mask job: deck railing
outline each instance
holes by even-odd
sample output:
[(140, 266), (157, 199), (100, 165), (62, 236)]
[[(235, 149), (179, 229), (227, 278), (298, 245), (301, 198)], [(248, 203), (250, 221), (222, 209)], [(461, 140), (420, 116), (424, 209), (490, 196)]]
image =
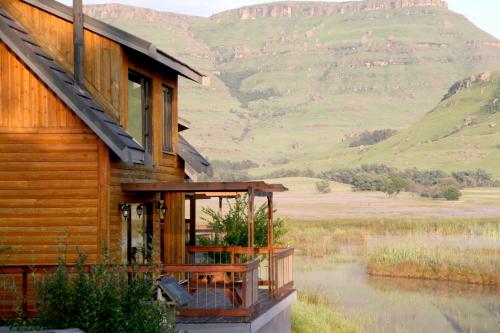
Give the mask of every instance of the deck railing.
[(293, 256), (294, 248), (287, 248), (279, 251), (273, 255), (273, 273), (272, 271), (273, 278), (272, 280), (274, 284), (273, 293), (278, 297), (284, 294), (291, 289), (293, 289)]
[(258, 269), (259, 283), (260, 286), (267, 286), (274, 296), (278, 297), (288, 290), (293, 289), (293, 248), (286, 248), (280, 247), (274, 248), (272, 273), (269, 268), (269, 249), (265, 247), (250, 249), (246, 247), (232, 246), (187, 246), (186, 251), (188, 255), (188, 262), (193, 264), (202, 263), (211, 263), (216, 264), (231, 263), (231, 264), (244, 262), (249, 259), (251, 255), (260, 259), (260, 264)]
[[(246, 317), (252, 315), (263, 298), (279, 298), (293, 287), (293, 248), (275, 248), (272, 260), (273, 265), (269, 268), (269, 248), (261, 248), (249, 249), (245, 247), (203, 246), (187, 246), (188, 264), (168, 264), (155, 266), (141, 265), (133, 265), (125, 267), (128, 273), (135, 273), (153, 272), (154, 276), (165, 275), (174, 275), (193, 299), (190, 303), (179, 311), (182, 316), (239, 316)], [(12, 316), (16, 314), (14, 306), (18, 305), (18, 309), (27, 316), (36, 314), (35, 304), (36, 300), (35, 292), (36, 284), (57, 269), (57, 265), (25, 265), (0, 267), (0, 316)], [(68, 273), (76, 273), (78, 269), (74, 266), (67, 266)], [(92, 266), (88, 265), (83, 268), (88, 271)], [(108, 269), (116, 269), (115, 265)]]
[(181, 278), (181, 284), (191, 295), (193, 299), (189, 304), (180, 310), (180, 315), (185, 316), (240, 316), (242, 317), (251, 316), (258, 301), (258, 274), (259, 260), (256, 259), (245, 263), (233, 264), (192, 264), (164, 265), (164, 271), (168, 274), (172, 274)]

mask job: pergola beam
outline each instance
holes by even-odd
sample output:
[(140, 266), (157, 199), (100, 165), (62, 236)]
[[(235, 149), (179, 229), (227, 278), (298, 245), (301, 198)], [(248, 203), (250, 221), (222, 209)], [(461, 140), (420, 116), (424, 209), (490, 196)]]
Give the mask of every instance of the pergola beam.
[(262, 181), (256, 181), (254, 182), (205, 182), (183, 183), (162, 182), (150, 183), (122, 183), (121, 185), (122, 191), (127, 192), (228, 192), (247, 193), (251, 190), (258, 195), (265, 195), (272, 192), (282, 192), (287, 191), (287, 188), (280, 184), (268, 184)]

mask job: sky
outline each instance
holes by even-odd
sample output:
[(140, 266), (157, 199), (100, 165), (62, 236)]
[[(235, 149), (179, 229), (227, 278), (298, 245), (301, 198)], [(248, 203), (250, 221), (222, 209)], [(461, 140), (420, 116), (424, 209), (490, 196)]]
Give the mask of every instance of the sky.
[[(157, 10), (173, 12), (184, 14), (202, 16), (208, 16), (226, 10), (259, 3), (272, 2), (270, 0), (178, 0), (83, 0), (84, 5), (92, 4), (113, 3), (117, 2), (134, 6), (152, 8)], [(500, 39), (500, 0), (447, 0), (450, 9), (464, 15), (477, 26), (489, 33)], [(72, 0), (58, 0), (68, 5), (72, 5)]]

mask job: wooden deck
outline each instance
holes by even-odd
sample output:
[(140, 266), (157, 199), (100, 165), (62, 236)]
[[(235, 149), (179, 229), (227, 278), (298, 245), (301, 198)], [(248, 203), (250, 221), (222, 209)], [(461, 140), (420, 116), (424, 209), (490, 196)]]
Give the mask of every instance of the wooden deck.
[[(263, 288), (259, 288), (258, 293), (258, 300), (254, 308), (253, 316), (242, 317), (228, 316), (221, 315), (215, 316), (210, 316), (192, 317), (179, 315), (176, 319), (178, 324), (196, 324), (219, 323), (246, 323), (250, 322), (273, 307), (296, 290), (290, 289), (280, 297), (276, 298), (271, 297), (268, 289)], [(224, 306), (223, 295), (221, 291), (219, 296), (218, 294), (216, 299), (220, 299), (219, 306)], [(187, 305), (187, 308), (197, 307), (195, 299), (193, 302)], [(204, 294), (200, 294), (199, 297), (204, 297)]]

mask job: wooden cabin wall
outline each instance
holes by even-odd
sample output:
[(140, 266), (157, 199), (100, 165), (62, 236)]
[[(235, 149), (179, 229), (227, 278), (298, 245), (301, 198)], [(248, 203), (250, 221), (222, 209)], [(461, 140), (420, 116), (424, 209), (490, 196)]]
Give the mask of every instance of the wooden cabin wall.
[[(84, 72), (85, 86), (98, 102), (105, 108), (107, 112), (120, 122), (124, 120), (120, 113), (123, 108), (120, 97), (122, 81), (123, 82), (120, 59), (122, 59), (122, 49), (120, 45), (104, 37), (85, 29), (84, 34)], [(69, 73), (73, 73), (74, 56), (73, 37), (73, 28), (71, 23), (19, 0), (0, 0), (0, 5), (4, 7), (37, 41)]]
[(68, 261), (75, 261), (78, 247), (89, 256), (89, 262), (95, 262), (105, 241), (99, 233), (107, 234), (106, 195), (109, 175), (98, 171), (109, 169), (108, 149), (86, 125), (7, 48), (6, 44), (0, 43), (0, 238), (5, 245), (13, 247), (8, 264), (55, 264), (59, 255), (64, 255)]
[[(151, 59), (146, 59), (131, 53), (115, 42), (86, 29), (84, 33), (84, 70), (85, 86), (107, 112), (127, 129), (128, 87), (128, 68), (132, 69), (152, 79), (153, 145), (153, 168), (145, 168), (141, 166), (127, 166), (119, 162), (103, 161), (104, 156), (110, 156), (107, 151), (100, 153), (92, 152), (96, 157), (101, 156), (103, 167), (92, 171), (100, 170), (103, 180), (99, 186), (107, 191), (99, 191), (102, 199), (89, 210), (88, 215), (99, 215), (99, 229), (103, 235), (99, 239), (99, 245), (92, 258), (109, 242), (109, 250), (113, 253), (120, 253), (121, 239), (121, 230), (124, 226), (118, 208), (119, 202), (136, 202), (159, 199), (147, 197), (142, 199), (121, 192), (120, 184), (124, 182), (147, 181), (184, 182), (184, 162), (176, 154), (166, 154), (162, 152), (162, 84), (174, 88), (173, 104), (175, 125), (178, 121), (178, 84), (177, 73), (158, 72), (157, 68), (149, 68), (143, 64), (151, 63)], [(39, 44), (69, 72), (73, 74), (73, 46), (72, 23), (18, 0), (0, 0), (0, 4), (28, 30)], [(177, 229), (163, 234), (167, 248), (165, 258), (176, 258), (174, 262), (179, 263), (180, 257), (184, 258), (185, 230), (183, 210), (184, 210), (184, 195), (179, 194), (173, 199), (169, 208), (173, 215), (169, 215)], [(174, 150), (178, 140), (178, 128), (174, 125)], [(155, 239), (155, 247), (159, 249), (159, 238)], [(102, 209), (98, 207), (103, 201), (107, 202)], [(49, 122), (56, 121), (51, 117), (47, 117)], [(159, 231), (154, 230), (155, 235), (159, 235)], [(155, 219), (155, 228), (159, 227)], [(175, 239), (170, 235), (176, 235)], [(90, 135), (90, 130), (86, 129)]]
[[(148, 197), (143, 194), (128, 194), (121, 191), (120, 183), (139, 182), (184, 182), (185, 175), (184, 170), (184, 162), (175, 154), (162, 153), (162, 86), (165, 85), (173, 88), (174, 94), (173, 98), (174, 124), (178, 123), (178, 82), (176, 73), (159, 73), (139, 65), (148, 61), (138, 56), (125, 52), (123, 56), (123, 75), (124, 81), (122, 85), (125, 89), (122, 94), (124, 108), (122, 112), (127, 120), (128, 102), (127, 96), (128, 78), (128, 70), (131, 69), (151, 79), (152, 87), (152, 103), (153, 167), (133, 166), (127, 166), (119, 161), (111, 164), (111, 191), (110, 248), (115, 253), (119, 251), (121, 242), (121, 235), (124, 224), (118, 208), (119, 203), (127, 202), (131, 203), (144, 202), (145, 200), (157, 202), (161, 198), (157, 195)], [(169, 211), (165, 225), (164, 236), (165, 251), (164, 255), (165, 263), (185, 263), (185, 219), (184, 210), (185, 200), (183, 194), (168, 194), (167, 199), (167, 206)], [(160, 249), (159, 228), (159, 217), (155, 217), (154, 242), (154, 249)], [(174, 125), (174, 150), (178, 140), (178, 128)], [(159, 255), (158, 251), (153, 251), (155, 255), (155, 262), (159, 262)], [(125, 122), (125, 128), (129, 124)]]

